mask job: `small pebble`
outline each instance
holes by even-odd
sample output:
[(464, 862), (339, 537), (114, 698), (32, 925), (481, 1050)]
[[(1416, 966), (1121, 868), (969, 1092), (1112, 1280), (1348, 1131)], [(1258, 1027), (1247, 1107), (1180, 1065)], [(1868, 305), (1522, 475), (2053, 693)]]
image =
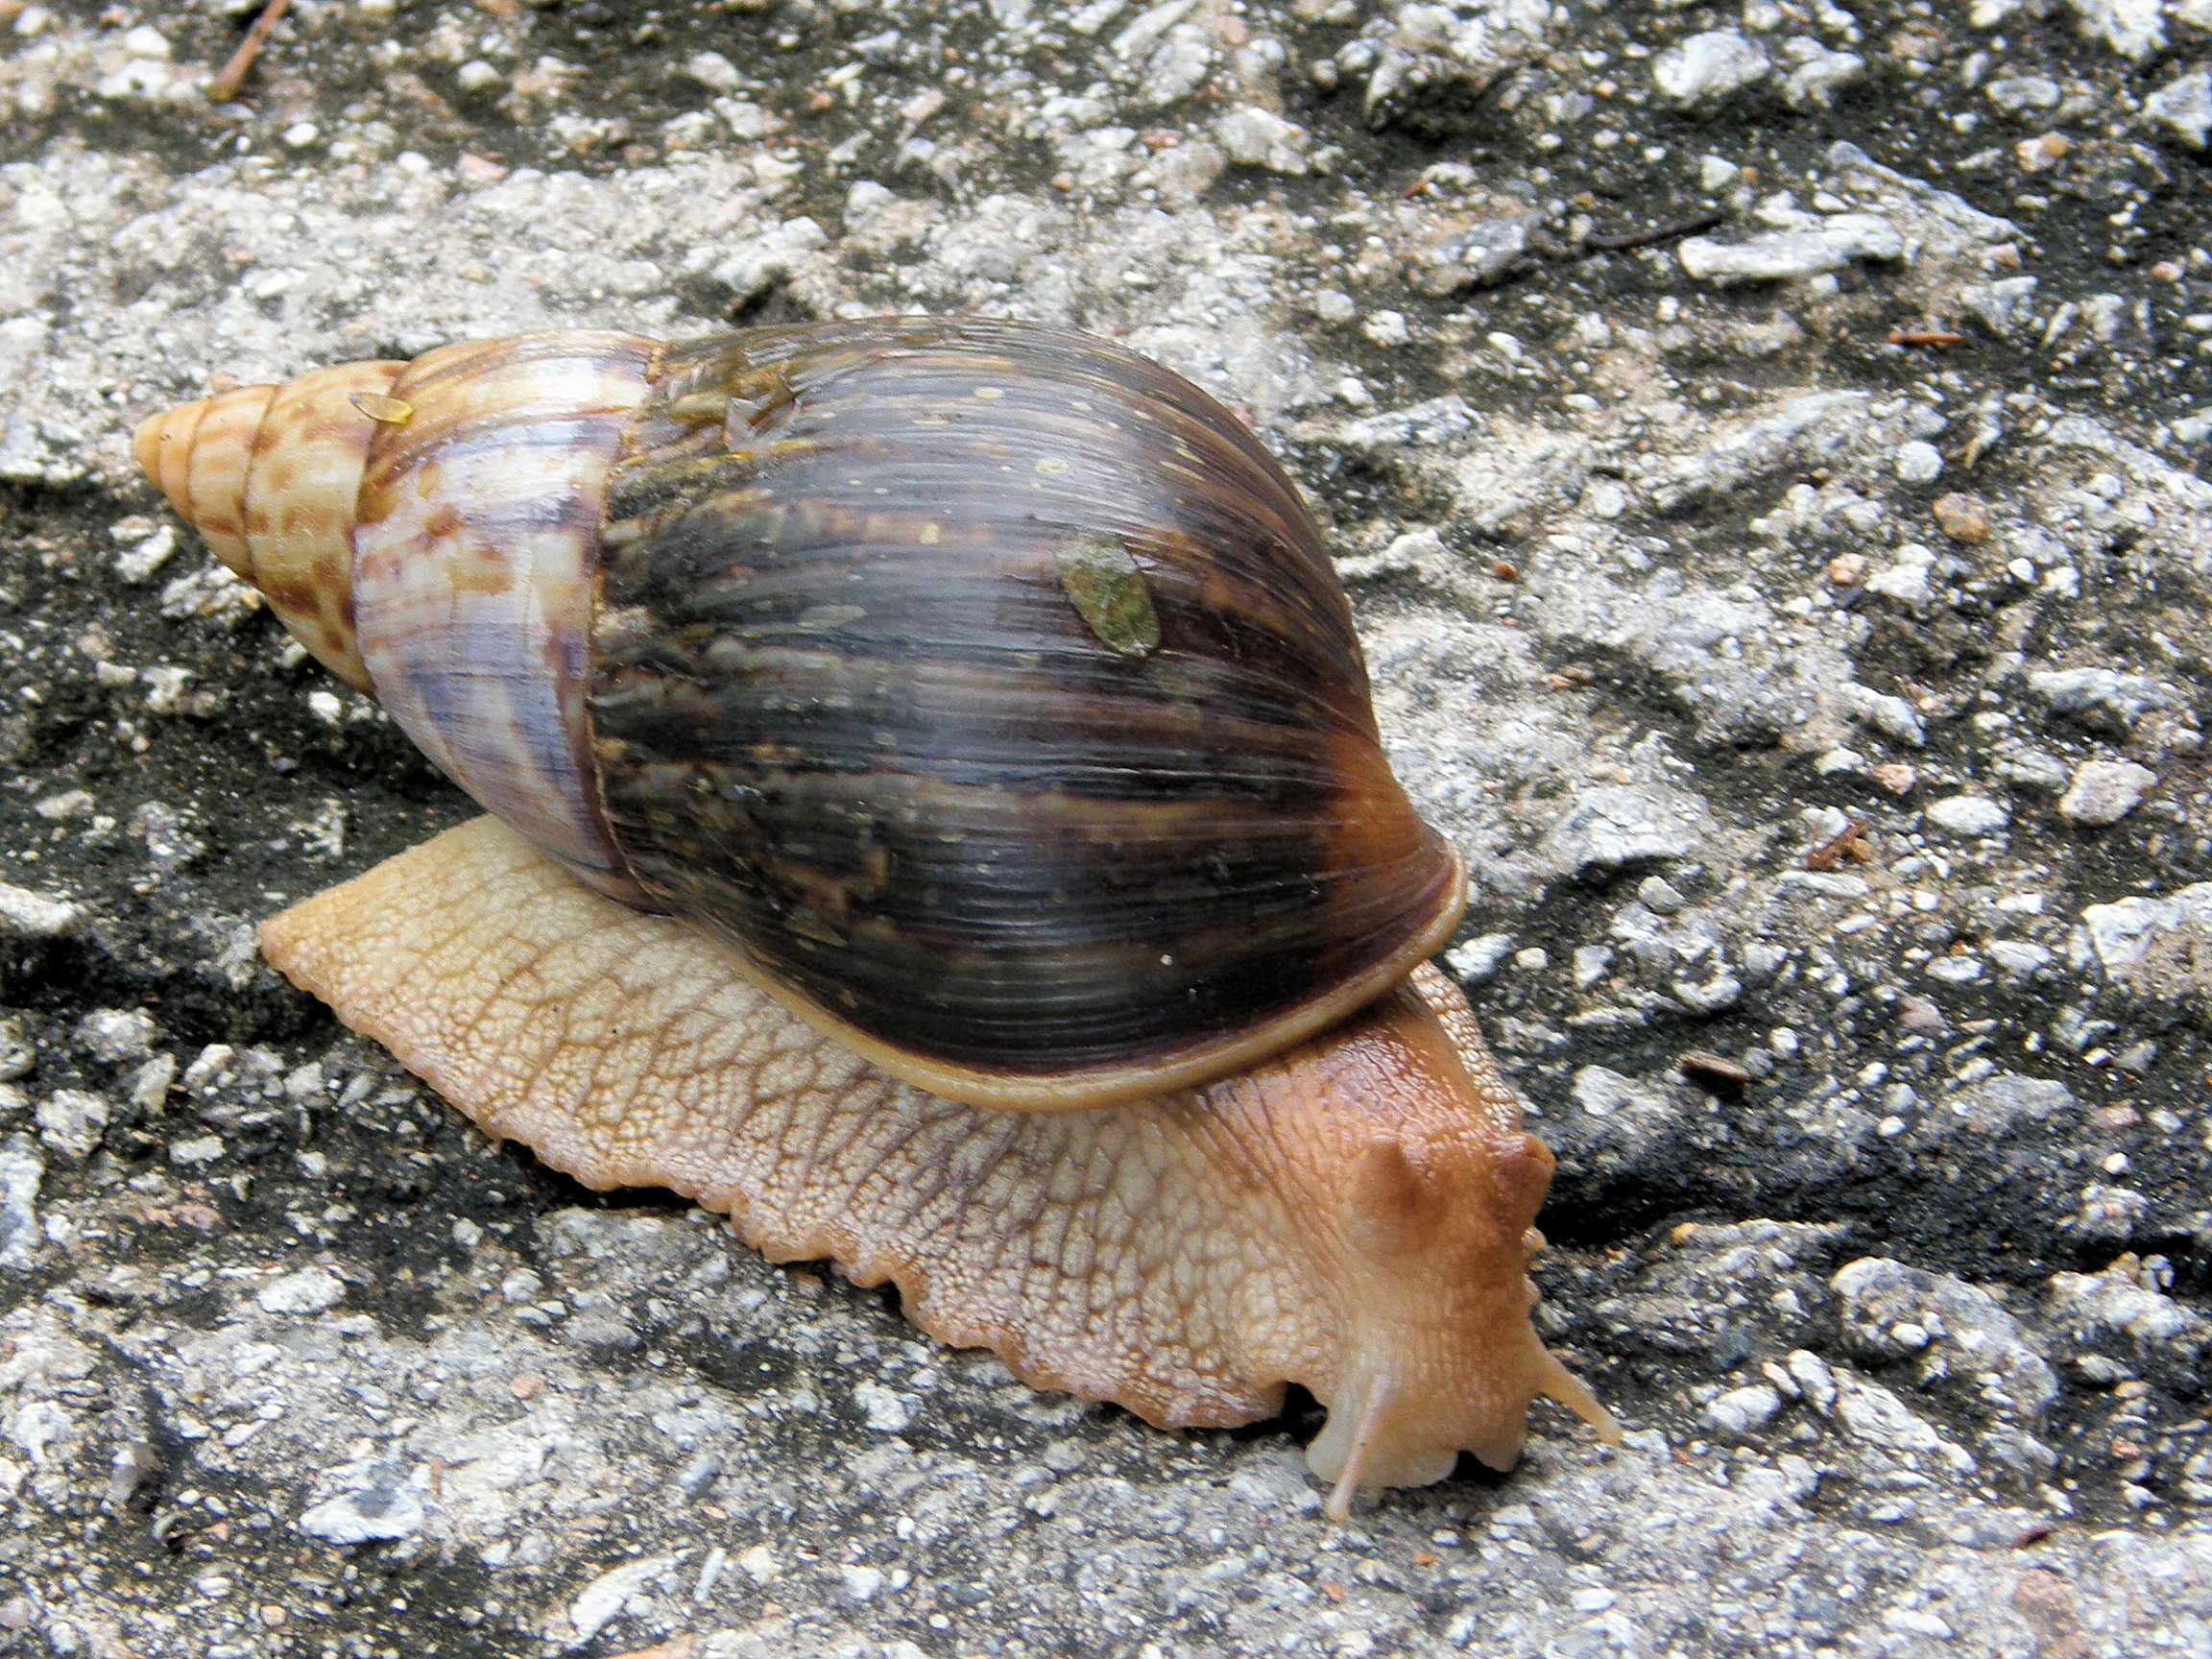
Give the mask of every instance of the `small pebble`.
[(1735, 30), (1718, 30), (1693, 35), (1658, 55), (1651, 63), (1651, 82), (1665, 99), (1681, 108), (1712, 104), (1770, 75), (1772, 66), (1762, 48)]
[(1908, 1030), (1922, 1032), (1938, 1032), (1944, 1028), (1944, 1019), (1938, 1006), (1927, 998), (1915, 996), (1906, 996), (1898, 998), (1897, 1013), (1900, 1025)]
[(1916, 770), (1907, 762), (1884, 762), (1867, 769), (1867, 776), (1890, 794), (1901, 797), (1910, 793), (1917, 783)]
[(2001, 804), (1984, 797), (1960, 795), (1934, 802), (1924, 809), (1930, 824), (1950, 833), (1961, 836), (1986, 836), (2003, 830), (2008, 822), (2008, 813)]
[(1513, 950), (1514, 937), (1507, 933), (1492, 933), (1478, 936), (1448, 951), (1445, 957), (1447, 967), (1462, 984), (1471, 986), (1487, 981), (1497, 973)]
[(86, 1014), (75, 1029), (78, 1043), (93, 1058), (112, 1065), (147, 1055), (159, 1031), (157, 1025), (142, 1009), (102, 1009)]
[(1391, 309), (1380, 309), (1369, 314), (1361, 325), (1361, 332), (1368, 340), (1377, 345), (1386, 347), (1404, 346), (1409, 342), (1410, 336), (1406, 317), (1401, 312)]
[(49, 1150), (76, 1162), (88, 1158), (98, 1145), (111, 1117), (111, 1107), (104, 1097), (79, 1090), (60, 1090), (38, 1104), (35, 1113), (39, 1141)]
[(0, 931), (24, 939), (57, 938), (74, 932), (81, 926), (84, 916), (76, 904), (51, 899), (24, 887), (0, 882)]
[(261, 1286), (255, 1294), (255, 1302), (263, 1311), (275, 1313), (311, 1313), (325, 1311), (343, 1301), (346, 1293), (344, 1282), (327, 1268), (310, 1267), (278, 1276)]
[(732, 93), (743, 84), (742, 74), (729, 58), (717, 51), (704, 50), (690, 56), (683, 64), (680, 72), (684, 77), (715, 93)]
[(225, 1146), (220, 1137), (211, 1135), (193, 1138), (172, 1143), (167, 1151), (172, 1164), (187, 1167), (213, 1163), (224, 1156)]
[(2104, 827), (2119, 822), (2133, 810), (2158, 780), (2157, 774), (2132, 761), (2089, 760), (2077, 767), (2056, 809), (2061, 818), (2088, 827)]
[(1777, 230), (1732, 242), (1698, 235), (1678, 244), (1677, 256), (1684, 272), (1694, 279), (1720, 284), (1797, 280), (1835, 272), (1859, 261), (1890, 262), (1904, 257), (1905, 240), (1888, 222), (1872, 214), (1841, 214), (1806, 229)]
[(1952, 541), (1965, 544), (1983, 544), (1990, 539), (1990, 528), (1985, 505), (1976, 496), (1953, 492), (1938, 497), (1931, 504), (1931, 513), (1942, 534)]
[(1892, 456), (1892, 466), (1900, 480), (1907, 483), (1920, 484), (1931, 482), (1940, 474), (1943, 465), (1941, 454), (1933, 445), (1922, 440), (1900, 445)]
[(2179, 76), (2145, 100), (2143, 109), (2145, 116), (2158, 122), (2191, 148), (2202, 152), (2212, 132), (2212, 70), (2199, 68)]
[(1705, 1416), (1714, 1428), (1724, 1433), (1743, 1434), (1763, 1427), (1778, 1413), (1784, 1402), (1777, 1390), (1766, 1384), (1755, 1384), (1725, 1392), (1705, 1406)]

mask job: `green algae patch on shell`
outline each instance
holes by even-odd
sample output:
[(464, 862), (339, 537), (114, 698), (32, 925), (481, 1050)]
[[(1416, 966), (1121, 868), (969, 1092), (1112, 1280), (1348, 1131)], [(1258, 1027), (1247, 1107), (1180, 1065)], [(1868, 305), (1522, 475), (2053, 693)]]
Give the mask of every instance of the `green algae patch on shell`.
[(1060, 545), (1055, 560), (1063, 589), (1079, 615), (1103, 645), (1124, 656), (1146, 657), (1158, 648), (1161, 637), (1158, 617), (1139, 565), (1119, 542), (1105, 535), (1080, 534)]

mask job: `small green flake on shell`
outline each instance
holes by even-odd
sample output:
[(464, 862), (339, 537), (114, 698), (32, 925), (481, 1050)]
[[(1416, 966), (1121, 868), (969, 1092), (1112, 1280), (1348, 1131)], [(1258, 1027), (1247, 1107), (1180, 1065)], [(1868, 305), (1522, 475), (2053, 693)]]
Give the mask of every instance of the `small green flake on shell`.
[(1072, 537), (1057, 548), (1056, 561), (1062, 588), (1093, 635), (1117, 654), (1137, 658), (1148, 657), (1161, 643), (1160, 622), (1140, 565), (1117, 538), (1100, 532)]

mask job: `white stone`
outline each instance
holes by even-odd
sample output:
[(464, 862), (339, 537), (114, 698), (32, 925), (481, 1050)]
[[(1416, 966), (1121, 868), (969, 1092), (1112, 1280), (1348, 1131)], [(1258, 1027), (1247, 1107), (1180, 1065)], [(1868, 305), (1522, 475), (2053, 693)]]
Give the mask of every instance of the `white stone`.
[(1940, 473), (1944, 465), (1941, 455), (1935, 445), (1924, 441), (1912, 441), (1900, 445), (1892, 454), (1892, 465), (1897, 476), (1904, 482), (1915, 484), (1933, 482)]
[(1714, 1428), (1724, 1433), (1744, 1434), (1763, 1427), (1778, 1413), (1783, 1403), (1780, 1393), (1771, 1386), (1757, 1384), (1727, 1391), (1708, 1404), (1703, 1413)]
[(397, 1541), (421, 1529), (425, 1515), (420, 1496), (404, 1486), (372, 1488), (349, 1492), (313, 1506), (300, 1516), (300, 1529), (325, 1542), (337, 1545)]
[(1898, 563), (1872, 573), (1864, 582), (1866, 591), (1893, 599), (1911, 610), (1919, 611), (1931, 605), (1935, 597), (1927, 561)]
[(207, 1135), (171, 1143), (167, 1152), (171, 1162), (180, 1166), (189, 1167), (215, 1162), (225, 1154), (224, 1142), (217, 1136)]
[(1387, 348), (1404, 346), (1410, 341), (1410, 333), (1404, 313), (1391, 309), (1380, 309), (1369, 314), (1362, 324), (1361, 332), (1371, 343)]
[(1883, 735), (1912, 745), (1917, 750), (1927, 744), (1927, 727), (1920, 724), (1920, 712), (1896, 694), (1875, 690), (1869, 685), (1862, 685), (1855, 680), (1836, 690), (1836, 701)]
[(150, 1016), (140, 1009), (101, 1009), (90, 1012), (80, 1021), (75, 1033), (77, 1042), (95, 1058), (112, 1065), (147, 1055), (159, 1029)]
[(1930, 824), (1952, 834), (1962, 836), (1985, 836), (2001, 832), (2008, 824), (2008, 813), (2001, 804), (1988, 798), (1970, 795), (1958, 795), (1932, 803), (1924, 811)]
[(569, 1619), (579, 1641), (589, 1640), (620, 1612), (628, 1600), (681, 1559), (677, 1553), (662, 1553), (623, 1564), (598, 1576), (580, 1593), (570, 1604)]
[(2070, 941), (2070, 960), (2078, 971), (2094, 962), (2110, 975), (2134, 968), (2156, 940), (2182, 926), (2212, 934), (2212, 883), (2198, 883), (2164, 897), (2131, 898), (2083, 908), (2080, 927)]
[(761, 234), (748, 238), (742, 251), (714, 265), (709, 276), (729, 290), (735, 301), (744, 301), (791, 277), (812, 262), (812, 256), (829, 244), (828, 233), (811, 216), (797, 216)]
[(2206, 146), (2208, 132), (2212, 132), (2212, 71), (2200, 69), (2179, 76), (2144, 101), (2144, 115), (2161, 124), (2195, 149), (2201, 150)]
[(28, 889), (0, 882), (0, 928), (22, 938), (55, 938), (73, 932), (83, 924), (83, 911), (74, 904), (51, 899)]
[(1651, 79), (1661, 95), (1678, 107), (1687, 108), (1718, 101), (1770, 75), (1772, 66), (1762, 48), (1734, 30), (1720, 30), (1692, 35), (1652, 60)]
[(1610, 948), (1602, 946), (1583, 946), (1575, 951), (1572, 960), (1573, 978), (1577, 991), (1586, 990), (1604, 976), (1615, 958), (1615, 952)]
[(854, 1386), (854, 1397), (871, 1429), (887, 1433), (901, 1433), (912, 1425), (915, 1414), (914, 1401), (877, 1382), (865, 1381)]
[(1940, 983), (1954, 985), (1968, 984), (1980, 979), (1984, 972), (1984, 963), (1980, 957), (1969, 955), (1942, 955), (1932, 960), (1924, 970), (1926, 976)]
[(2136, 61), (2145, 60), (2166, 44), (2166, 37), (2160, 14), (2162, 0), (2069, 0), (2082, 35), (2104, 39), (2113, 50)]
[(1812, 37), (1798, 36), (1787, 42), (1786, 53), (1790, 65), (1784, 77), (1783, 95), (1787, 104), (1794, 109), (1828, 108), (1838, 90), (1863, 78), (1865, 59), (1855, 53), (1829, 50)]
[(113, 1112), (108, 1102), (101, 1096), (78, 1090), (60, 1090), (37, 1104), (35, 1115), (39, 1140), (48, 1149), (77, 1162), (87, 1158), (97, 1146)]
[(704, 50), (692, 55), (685, 60), (680, 72), (684, 77), (713, 92), (726, 94), (736, 91), (743, 84), (743, 77), (733, 61), (720, 52)]
[(1591, 1117), (1608, 1117), (1618, 1110), (1659, 1103), (1653, 1093), (1635, 1079), (1600, 1066), (1589, 1065), (1576, 1070), (1571, 1085), (1571, 1094), (1576, 1106)]
[(1448, 969), (1462, 984), (1473, 985), (1486, 981), (1495, 974), (1514, 950), (1515, 937), (1508, 933), (1490, 933), (1469, 940), (1448, 952), (1445, 959)]
[(256, 1305), (265, 1312), (294, 1314), (325, 1311), (342, 1302), (346, 1293), (344, 1282), (334, 1273), (324, 1267), (308, 1267), (279, 1276), (260, 1287), (255, 1296)]
[(174, 526), (163, 525), (149, 536), (115, 555), (114, 566), (118, 574), (126, 583), (134, 584), (146, 581), (165, 564), (177, 549), (178, 540)]
[(36, 1205), (46, 1168), (27, 1136), (11, 1135), (0, 1145), (0, 1267), (22, 1269), (33, 1265), (43, 1237)]
[(2062, 91), (2056, 82), (2045, 76), (2032, 75), (2003, 78), (1987, 83), (1983, 93), (1994, 106), (2009, 114), (2042, 113), (2056, 109), (2062, 99)]
[(1695, 279), (1719, 283), (1791, 280), (1837, 271), (1856, 261), (1893, 261), (1904, 257), (1903, 236), (1887, 220), (1872, 214), (1840, 214), (1809, 228), (1771, 231), (1736, 242), (1723, 242), (1708, 237), (1690, 237), (1681, 243), (1676, 253), (1687, 275)]
[(1310, 135), (1303, 129), (1278, 115), (1254, 106), (1232, 109), (1215, 119), (1213, 134), (1231, 162), (1299, 177), (1310, 171)]
[(2061, 818), (2089, 827), (2106, 827), (2128, 816), (2158, 781), (2157, 774), (2129, 760), (2087, 760), (2075, 769), (2070, 784), (2056, 807)]
[(2028, 979), (2055, 960), (2053, 952), (2043, 947), (2017, 941), (1989, 941), (1984, 948), (1986, 954), (2008, 979), (2016, 982)]

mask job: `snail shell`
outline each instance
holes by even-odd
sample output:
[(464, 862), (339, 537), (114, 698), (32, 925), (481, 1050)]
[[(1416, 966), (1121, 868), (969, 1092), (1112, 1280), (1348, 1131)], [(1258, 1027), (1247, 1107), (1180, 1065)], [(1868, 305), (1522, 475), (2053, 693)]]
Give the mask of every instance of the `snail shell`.
[(1460, 1449), (1508, 1466), (1538, 1393), (1618, 1431), (1529, 1329), (1531, 1224), (1551, 1170), (1455, 992), (1420, 965), (1463, 908), (1459, 859), (1414, 813), (1382, 757), (1350, 613), (1294, 488), (1238, 421), (1186, 381), (1103, 342), (1014, 324), (888, 319), (732, 333), (675, 348), (612, 332), (518, 336), (221, 394), (145, 422), (135, 454), (182, 515), (334, 673), (374, 695), (427, 755), (494, 814), (271, 921), (269, 958), (483, 1122), (594, 1186), (660, 1183), (698, 1196), (776, 1257), (832, 1256), (864, 1283), (897, 1280), (917, 1321), (950, 1341), (994, 1346), (1024, 1376), (1175, 1425), (1250, 1421), (1299, 1381), (1332, 1408), (1310, 1455), (1346, 1503), (1357, 1485), (1438, 1479)]
[(558, 334), (469, 345), (208, 399), (144, 427), (140, 461), (318, 656), (376, 697), (425, 753), (488, 808), (609, 896), (681, 915), (730, 945), (772, 995), (882, 1067), (932, 1092), (975, 1104), (1084, 1107), (1200, 1082), (1293, 1045), (1376, 998), (1440, 946), (1464, 907), (1464, 875), (1454, 850), (1417, 817), (1383, 759), (1350, 613), (1295, 490), (1241, 425), (1198, 390), (1138, 356), (1077, 335), (1001, 323), (888, 320), (748, 331), (672, 349), (625, 335)]

